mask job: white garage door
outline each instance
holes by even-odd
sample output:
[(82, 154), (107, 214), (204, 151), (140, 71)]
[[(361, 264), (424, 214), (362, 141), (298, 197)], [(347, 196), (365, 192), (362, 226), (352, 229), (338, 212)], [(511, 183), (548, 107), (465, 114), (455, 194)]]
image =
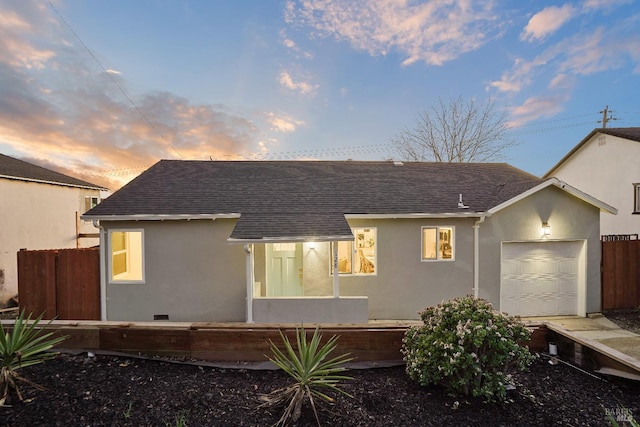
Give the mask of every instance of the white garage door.
[(523, 242), (503, 243), (502, 248), (501, 277), (501, 310), (512, 315), (529, 316), (572, 315), (578, 314), (578, 296), (583, 278), (582, 270), (583, 242)]

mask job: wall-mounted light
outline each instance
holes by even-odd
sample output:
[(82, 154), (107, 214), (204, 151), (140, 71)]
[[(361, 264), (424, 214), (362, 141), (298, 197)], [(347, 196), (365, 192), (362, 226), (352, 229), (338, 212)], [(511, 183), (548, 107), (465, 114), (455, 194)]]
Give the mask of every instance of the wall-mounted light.
[(546, 236), (550, 236), (551, 234), (551, 228), (547, 221), (542, 223), (542, 227), (543, 235)]
[(308, 246), (310, 250), (314, 250), (315, 248), (315, 243), (314, 241), (310, 241)]

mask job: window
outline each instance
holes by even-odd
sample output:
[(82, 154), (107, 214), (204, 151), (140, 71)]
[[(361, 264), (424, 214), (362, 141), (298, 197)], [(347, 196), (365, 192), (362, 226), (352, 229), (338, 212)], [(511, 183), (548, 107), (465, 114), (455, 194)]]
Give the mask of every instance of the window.
[(86, 212), (95, 207), (100, 201), (99, 197), (93, 196), (85, 196), (84, 201), (84, 212)]
[(634, 183), (634, 210), (633, 214), (640, 214), (640, 183)]
[(422, 227), (422, 260), (454, 260), (454, 227)]
[(338, 272), (341, 274), (375, 274), (377, 262), (376, 256), (377, 228), (353, 228), (352, 231), (355, 237), (354, 241), (343, 241), (337, 242), (338, 248)]
[(109, 235), (110, 259), (110, 280), (112, 283), (125, 282), (143, 282), (143, 231), (110, 231)]

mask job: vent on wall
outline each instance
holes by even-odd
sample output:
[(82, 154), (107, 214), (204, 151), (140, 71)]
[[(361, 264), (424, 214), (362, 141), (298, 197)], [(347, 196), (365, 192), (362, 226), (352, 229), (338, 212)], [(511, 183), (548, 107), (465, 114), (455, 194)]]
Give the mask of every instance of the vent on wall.
[(154, 314), (154, 320), (169, 320), (169, 315), (167, 314)]

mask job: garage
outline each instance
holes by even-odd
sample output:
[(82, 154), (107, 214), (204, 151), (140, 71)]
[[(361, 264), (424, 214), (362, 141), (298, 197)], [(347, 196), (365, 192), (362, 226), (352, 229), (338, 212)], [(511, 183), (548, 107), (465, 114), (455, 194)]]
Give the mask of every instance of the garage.
[(584, 299), (585, 281), (584, 241), (548, 241), (544, 242), (506, 242), (502, 244), (501, 273), (501, 310), (512, 315), (529, 316), (577, 315), (584, 315), (584, 304), (578, 304)]

